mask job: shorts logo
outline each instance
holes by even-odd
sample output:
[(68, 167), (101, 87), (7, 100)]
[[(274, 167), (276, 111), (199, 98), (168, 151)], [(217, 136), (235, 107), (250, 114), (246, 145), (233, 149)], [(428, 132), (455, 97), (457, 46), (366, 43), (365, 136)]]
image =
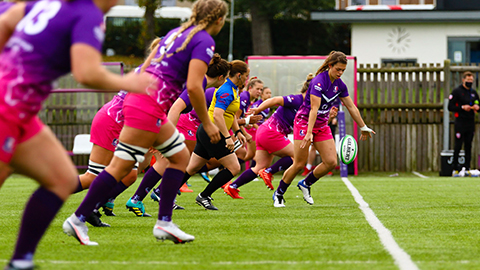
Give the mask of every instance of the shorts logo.
[(300, 136), (305, 136), (305, 130), (300, 130), (300, 133), (299, 131)]
[(157, 119), (157, 121), (156, 126), (159, 127), (161, 126), (161, 119)]
[(7, 137), (4, 142), (2, 147), (3, 151), (7, 152), (8, 153), (13, 153), (13, 151), (15, 143), (15, 138), (11, 137)]
[(188, 136), (193, 137), (194, 135), (192, 131), (190, 130), (187, 131), (188, 135)]
[(113, 139), (112, 144), (112, 145), (116, 147), (118, 145), (119, 141), (117, 138)]

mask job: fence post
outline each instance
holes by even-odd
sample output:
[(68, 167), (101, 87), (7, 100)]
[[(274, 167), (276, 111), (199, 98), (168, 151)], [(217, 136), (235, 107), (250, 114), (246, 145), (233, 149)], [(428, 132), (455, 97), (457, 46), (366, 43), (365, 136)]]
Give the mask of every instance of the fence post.
[(449, 115), (450, 113), (448, 109), (448, 97), (451, 91), (450, 86), (451, 88), (451, 78), (450, 61), (451, 60), (447, 59), (444, 62), (444, 90), (443, 123), (443, 150), (449, 150), (449, 137), (450, 133), (449, 131), (450, 123), (449, 119), (450, 119)]

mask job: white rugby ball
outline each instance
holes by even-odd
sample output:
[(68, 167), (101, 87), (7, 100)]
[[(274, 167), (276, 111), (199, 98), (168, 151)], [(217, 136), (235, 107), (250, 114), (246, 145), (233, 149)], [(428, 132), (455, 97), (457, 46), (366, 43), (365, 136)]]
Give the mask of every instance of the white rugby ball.
[(337, 149), (337, 153), (339, 158), (343, 163), (347, 165), (353, 162), (355, 159), (357, 155), (358, 150), (358, 146), (356, 141), (353, 136), (349, 135), (345, 135), (340, 141), (339, 145), (339, 149)]

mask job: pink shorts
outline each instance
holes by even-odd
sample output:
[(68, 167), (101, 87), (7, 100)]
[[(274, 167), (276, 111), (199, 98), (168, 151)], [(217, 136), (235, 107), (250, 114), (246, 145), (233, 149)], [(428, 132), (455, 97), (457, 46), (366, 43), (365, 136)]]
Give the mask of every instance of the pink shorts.
[(8, 164), (11, 160), (14, 153), (17, 145), (22, 143), (28, 140), (33, 137), (41, 131), (44, 126), (40, 119), (36, 116), (32, 117), (27, 120), (23, 119), (20, 121), (16, 121), (8, 120), (0, 116), (0, 161)]
[(190, 114), (181, 114), (177, 124), (177, 130), (184, 135), (185, 139), (188, 140), (192, 141), (196, 141), (196, 134), (199, 124), (195, 121), (190, 120), (189, 115)]
[(95, 144), (101, 147), (113, 152), (118, 143), (118, 139), (124, 123), (123, 121), (119, 123), (117, 121), (107, 114), (106, 110), (103, 106), (97, 113), (94, 118), (92, 124), (90, 133), (91, 137), (90, 141)]
[(245, 131), (252, 136), (252, 140), (255, 141), (256, 141), (256, 135), (258, 131), (256, 128), (253, 127), (249, 129), (245, 128)]
[(160, 106), (150, 96), (141, 94), (134, 94), (130, 93), (125, 97), (123, 110), (125, 119), (124, 121), (124, 125), (134, 128), (151, 132), (159, 133), (162, 126), (168, 122), (167, 116)]
[(266, 151), (271, 154), (280, 150), (287, 146), (291, 143), (289, 139), (283, 133), (279, 132), (275, 129), (271, 129), (266, 125), (261, 125), (256, 132), (257, 134), (256, 146), (257, 150), (262, 150)]
[[(333, 139), (333, 136), (330, 127), (326, 124), (322, 126), (316, 124), (313, 129), (312, 134), (313, 132), (313, 142), (318, 142), (325, 141), (331, 139)], [(299, 120), (296, 116), (294, 123), (294, 131), (293, 129), (294, 140), (303, 140), (306, 134), (306, 132), (308, 128), (308, 122), (304, 120), (300, 119)]]

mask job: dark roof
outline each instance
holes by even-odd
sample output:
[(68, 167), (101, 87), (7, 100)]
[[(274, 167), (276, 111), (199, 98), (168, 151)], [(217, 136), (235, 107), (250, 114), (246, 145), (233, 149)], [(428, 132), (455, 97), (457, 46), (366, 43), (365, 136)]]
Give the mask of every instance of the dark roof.
[(320, 10), (311, 12), (311, 20), (319, 20), (323, 22), (350, 23), (367, 23), (390, 22), (411, 22), (415, 23), (420, 22), (480, 22), (480, 10), (447, 11), (445, 10), (396, 10), (374, 11), (327, 11)]

